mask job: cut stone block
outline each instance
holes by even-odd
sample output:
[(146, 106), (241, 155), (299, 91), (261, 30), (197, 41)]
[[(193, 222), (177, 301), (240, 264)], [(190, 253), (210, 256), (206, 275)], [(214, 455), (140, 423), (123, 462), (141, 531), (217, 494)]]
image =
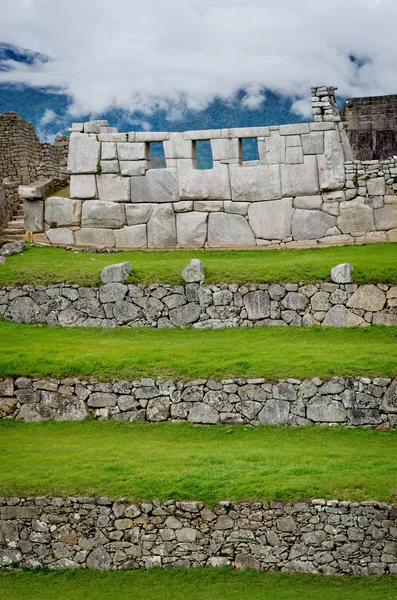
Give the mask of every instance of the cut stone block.
[(278, 200), (251, 204), (248, 210), (249, 223), (257, 238), (282, 240), (290, 236), (292, 223), (293, 210), (291, 197)]
[(116, 247), (129, 248), (143, 248), (147, 246), (147, 233), (145, 224), (140, 224), (138, 225), (128, 226), (118, 230), (117, 229), (114, 231)]
[(131, 201), (135, 203), (142, 202), (160, 203), (167, 202), (175, 202), (179, 200), (178, 183), (175, 169), (153, 169), (148, 171), (144, 177), (131, 178)]
[(193, 210), (193, 201), (181, 201), (173, 203), (174, 212), (178, 213), (183, 212), (189, 212)]
[(397, 228), (397, 204), (387, 205), (374, 211), (375, 216), (376, 226), (378, 230), (389, 230)]
[(103, 142), (101, 145), (101, 159), (104, 160), (116, 160), (118, 159), (117, 150), (117, 146), (115, 142)]
[(111, 160), (107, 161), (101, 161), (100, 165), (101, 167), (101, 173), (104, 174), (119, 174), (120, 170), (119, 162), (116, 160), (109, 161)]
[(100, 277), (103, 283), (107, 284), (110, 283), (125, 282), (128, 278), (132, 270), (131, 264), (128, 262), (123, 262), (104, 267), (101, 273)]
[(323, 132), (311, 132), (310, 134), (306, 134), (301, 136), (302, 147), (304, 155), (317, 154), (322, 154), (324, 151), (324, 136)]
[(109, 229), (89, 228), (83, 228), (75, 232), (75, 241), (76, 245), (85, 247), (86, 246), (93, 246), (98, 248), (105, 247), (112, 247), (115, 245), (114, 234), (113, 230)]
[(210, 213), (209, 217), (208, 232), (208, 247), (234, 247), (255, 246), (256, 244), (254, 235), (246, 219), (239, 215), (223, 213)]
[(125, 207), (127, 223), (130, 226), (142, 224), (146, 224), (148, 221), (152, 213), (155, 206), (154, 204), (148, 204), (127, 204)]
[(51, 197), (46, 199), (45, 204), (45, 222), (52, 228), (75, 226), (79, 226), (81, 219), (81, 201), (60, 197)]
[(141, 161), (120, 161), (120, 169), (121, 175), (125, 176), (134, 177), (139, 177), (144, 176), (146, 172), (150, 167), (150, 163), (146, 159)]
[(342, 233), (363, 232), (367, 232), (375, 229), (374, 214), (373, 210), (369, 205), (356, 201), (340, 202), (340, 215), (337, 220), (337, 226)]
[(59, 227), (61, 228), (56, 228), (47, 230), (46, 234), (51, 244), (57, 245), (74, 246), (74, 232), (70, 229), (63, 227)]
[(292, 235), (295, 240), (300, 240), (317, 239), (325, 236), (330, 228), (335, 226), (336, 221), (336, 217), (317, 210), (312, 210), (296, 209), (292, 221)]
[(26, 199), (34, 199), (38, 198), (41, 199), (46, 197), (50, 193), (51, 187), (51, 180), (46, 180), (44, 181), (40, 181), (27, 185), (22, 185), (18, 187), (18, 194), (21, 198)]
[(386, 302), (386, 297), (383, 291), (374, 285), (372, 284), (360, 286), (349, 299), (346, 306), (349, 307), (374, 312), (382, 310)]
[(294, 206), (295, 208), (311, 210), (316, 210), (321, 209), (322, 205), (322, 197), (319, 195), (314, 195), (312, 196), (299, 196), (294, 199)]
[(337, 327), (353, 327), (365, 325), (370, 325), (364, 321), (364, 319), (348, 310), (344, 305), (335, 305), (330, 309), (326, 315), (325, 319), (323, 320), (322, 325), (326, 326)]
[[(143, 131), (145, 132), (140, 132), (128, 133), (129, 137), (129, 141), (142, 142), (162, 142), (170, 139), (170, 132), (163, 132)], [(130, 139), (133, 134), (134, 136), (134, 140)]]
[(24, 225), (25, 231), (29, 231), (35, 233), (44, 232), (44, 200), (32, 200), (24, 199)]
[(222, 211), (224, 206), (224, 202), (222, 201), (215, 201), (197, 200), (199, 201), (194, 201), (194, 210), (203, 212), (217, 212)]
[(170, 133), (169, 141), (164, 141), (163, 145), (164, 149), (164, 154), (167, 159), (191, 159), (195, 158), (194, 151), (195, 153), (195, 148), (191, 140), (184, 139), (183, 133)]
[(176, 233), (175, 215), (171, 203), (157, 205), (154, 209), (147, 225), (148, 247), (157, 248), (175, 247), (177, 242)]
[(343, 263), (332, 268), (331, 273), (331, 280), (336, 283), (341, 284), (352, 283), (353, 279), (352, 280), (353, 267), (350, 263)]
[(82, 214), (82, 228), (90, 227), (99, 228), (117, 229), (125, 225), (125, 219), (124, 208), (121, 204), (106, 202), (98, 200), (88, 200), (83, 203)]
[(240, 215), (244, 216), (247, 215), (250, 203), (246, 202), (226, 201), (224, 203), (224, 211), (227, 213), (231, 213)]
[(117, 143), (117, 149), (118, 157), (120, 161), (135, 161), (146, 160), (149, 158), (148, 153), (148, 145), (145, 143), (133, 143), (130, 142), (126, 143)]
[(213, 163), (213, 169), (205, 170), (201, 170), (194, 168), (193, 161), (184, 159), (177, 161), (177, 170), (179, 193), (181, 199), (194, 199), (201, 200), (204, 198), (208, 200), (219, 200), (223, 199), (230, 200), (231, 196), (229, 177), (229, 165), (216, 162)]
[(367, 186), (368, 194), (371, 196), (381, 196), (385, 195), (386, 191), (385, 181), (384, 177), (377, 177), (379, 178), (369, 179), (367, 182)]
[(189, 213), (179, 213), (176, 217), (178, 246), (187, 248), (192, 247), (204, 247), (207, 236), (207, 224), (208, 214), (203, 212), (191, 212)]
[(72, 175), (70, 181), (70, 192), (71, 198), (89, 199), (97, 197), (96, 176), (92, 174), (87, 175)]
[(268, 165), (280, 164), (285, 162), (285, 144), (286, 138), (280, 136), (279, 131), (272, 131), (269, 136), (262, 141), (258, 141), (258, 150), (261, 164)]
[(68, 173), (74, 174), (93, 173), (97, 173), (97, 168), (100, 158), (100, 143), (94, 139), (84, 134), (76, 133), (72, 133), (70, 137), (68, 161)]
[(211, 144), (212, 154), (213, 160), (217, 161), (224, 160), (239, 160), (241, 152), (240, 148), (241, 148), (239, 141), (236, 137), (231, 139), (211, 139)]
[(279, 165), (261, 165), (254, 167), (245, 167), (241, 165), (233, 164), (229, 166), (233, 201), (249, 201), (253, 202), (276, 199), (281, 197), (280, 170)]
[(97, 176), (97, 180), (99, 200), (109, 202), (130, 202), (130, 179), (116, 175), (109, 175), (103, 175)]
[(281, 165), (281, 171), (282, 193), (285, 196), (304, 195), (319, 194), (319, 187), (317, 167), (317, 160), (316, 156), (308, 155), (303, 157), (305, 158), (303, 164), (295, 165)]
[(299, 164), (303, 163), (303, 155), (302, 148), (300, 147), (290, 147), (286, 148), (286, 157), (285, 162), (288, 164)]
[(310, 132), (309, 124), (305, 123), (301, 123), (303, 124), (295, 124), (281, 125), (279, 128), (280, 136), (299, 135), (311, 133)]
[(317, 156), (319, 173), (319, 178), (321, 190), (337, 190), (343, 188), (346, 180), (345, 175), (345, 170), (343, 148), (340, 139), (338, 130), (332, 131), (324, 131), (324, 153)]

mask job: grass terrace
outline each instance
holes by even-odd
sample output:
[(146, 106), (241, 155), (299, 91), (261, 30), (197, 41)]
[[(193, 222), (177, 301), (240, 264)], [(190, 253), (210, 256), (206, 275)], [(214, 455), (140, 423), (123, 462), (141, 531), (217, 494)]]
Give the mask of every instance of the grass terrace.
[(98, 328), (67, 328), (15, 323), (0, 320), (0, 376), (20, 376), (59, 377), (79, 376), (104, 380), (137, 378), (142, 377), (190, 379), (225, 379), (235, 377), (264, 377), (268, 379), (320, 377), (326, 379), (335, 376), (397, 376), (397, 328), (373, 326), (369, 328), (339, 329), (318, 327), (313, 329), (272, 327), (211, 330), (177, 329), (169, 330), (125, 328), (104, 329)]
[(213, 506), (221, 500), (242, 501), (297, 501), (321, 497), (327, 499), (397, 501), (397, 431), (381, 432), (369, 429), (348, 429), (341, 427), (306, 426), (302, 428), (227, 426), (195, 426), (184, 423), (128, 423), (116, 421), (55, 422), (25, 423), (7, 420), (0, 423), (0, 496), (71, 495), (125, 497), (135, 500), (193, 499)]
[(159, 570), (124, 572), (108, 572), (104, 573), (89, 571), (55, 572), (42, 572), (0, 573), (0, 600), (7, 600), (99, 600), (191, 600), (281, 600), (383, 600), (396, 598), (397, 576), (369, 577), (327, 577), (298, 574), (291, 575), (278, 573), (272, 574), (248, 571), (234, 572), (229, 569), (212, 569), (198, 568), (190, 570), (175, 569), (164, 571)]
[(329, 280), (331, 268), (340, 263), (348, 262), (354, 265), (354, 282), (359, 283), (376, 283), (380, 282), (397, 284), (397, 244), (390, 243), (364, 246), (350, 246), (294, 250), (203, 250), (135, 251), (112, 253), (92, 253), (48, 247), (30, 247), (23, 253), (7, 258), (7, 262), (0, 266), (0, 285), (73, 283), (88, 286), (100, 285), (100, 272), (106, 266), (117, 262), (130, 261), (133, 269), (129, 282), (152, 283), (157, 282), (173, 284), (182, 284), (181, 272), (192, 257), (201, 258), (206, 268), (206, 283), (271, 282), (315, 282), (321, 280)]

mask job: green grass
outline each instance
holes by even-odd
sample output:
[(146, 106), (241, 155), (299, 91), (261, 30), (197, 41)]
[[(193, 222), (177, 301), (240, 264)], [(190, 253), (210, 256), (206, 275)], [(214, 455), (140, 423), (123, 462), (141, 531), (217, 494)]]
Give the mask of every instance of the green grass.
[(282, 428), (234, 426), (195, 426), (185, 423), (130, 423), (106, 421), (24, 423), (8, 420), (0, 423), (0, 495), (108, 495), (114, 498), (125, 497), (136, 500), (196, 499), (212, 506), (221, 500), (243, 501), (254, 500), (301, 500), (317, 497), (331, 499), (397, 501), (397, 431), (382, 433), (375, 430), (326, 427)]
[(98, 378), (102, 380), (147, 377), (179, 378), (183, 379), (244, 377), (289, 378), (348, 376), (392, 376), (397, 374), (397, 327), (377, 327), (350, 329), (315, 328), (311, 329), (274, 327), (213, 330), (176, 329), (168, 330), (124, 328), (112, 329), (90, 328), (65, 328), (13, 323), (2, 320), (0, 324), (0, 376), (13, 375), (38, 375), (42, 377), (81, 376)]
[(391, 243), (365, 246), (350, 246), (299, 250), (207, 251), (202, 250), (146, 251), (131, 251), (127, 252), (94, 254), (47, 247), (33, 247), (19, 255), (8, 258), (6, 263), (0, 266), (0, 285), (23, 284), (46, 284), (67, 282), (90, 286), (98, 285), (100, 281), (99, 275), (104, 266), (118, 262), (130, 261), (134, 270), (129, 281), (149, 283), (157, 282), (172, 283), (182, 283), (181, 272), (191, 258), (196, 257), (200, 258), (205, 266), (207, 282), (310, 282), (329, 279), (331, 267), (346, 261), (354, 265), (354, 279), (357, 283), (380, 282), (397, 283), (397, 244)]
[(298, 574), (265, 573), (248, 571), (236, 572), (229, 569), (212, 569), (198, 568), (189, 570), (178, 569), (165, 571), (158, 570), (127, 572), (121, 572), (63, 571), (50, 573), (42, 572), (0, 573), (0, 599), (9, 600), (184, 600), (379, 600), (397, 599), (397, 576), (355, 577), (328, 577)]

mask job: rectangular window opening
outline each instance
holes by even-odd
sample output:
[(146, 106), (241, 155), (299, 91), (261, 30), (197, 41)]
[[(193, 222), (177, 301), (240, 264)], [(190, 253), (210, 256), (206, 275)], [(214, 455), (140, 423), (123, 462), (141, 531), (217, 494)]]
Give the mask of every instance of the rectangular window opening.
[(166, 168), (166, 162), (164, 150), (163, 142), (150, 142), (150, 160), (152, 169), (161, 169)]
[(241, 138), (242, 152), (242, 162), (260, 161), (259, 160), (258, 142), (257, 138)]
[(211, 144), (210, 140), (199, 140), (195, 142), (196, 159), (197, 169), (204, 170), (213, 169), (213, 160)]

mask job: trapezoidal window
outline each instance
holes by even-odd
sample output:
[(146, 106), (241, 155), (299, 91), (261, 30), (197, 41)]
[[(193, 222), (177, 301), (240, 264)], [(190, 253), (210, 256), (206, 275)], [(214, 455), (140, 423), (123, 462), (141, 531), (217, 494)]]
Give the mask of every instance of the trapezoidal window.
[(211, 144), (210, 140), (198, 140), (194, 142), (195, 146), (196, 162), (196, 168), (200, 170), (207, 170), (213, 168), (213, 160)]
[(161, 169), (166, 168), (166, 160), (165, 158), (163, 142), (150, 142), (150, 160), (152, 169)]
[(248, 162), (255, 161), (259, 161), (258, 141), (257, 138), (241, 138), (241, 159), (243, 163)]

